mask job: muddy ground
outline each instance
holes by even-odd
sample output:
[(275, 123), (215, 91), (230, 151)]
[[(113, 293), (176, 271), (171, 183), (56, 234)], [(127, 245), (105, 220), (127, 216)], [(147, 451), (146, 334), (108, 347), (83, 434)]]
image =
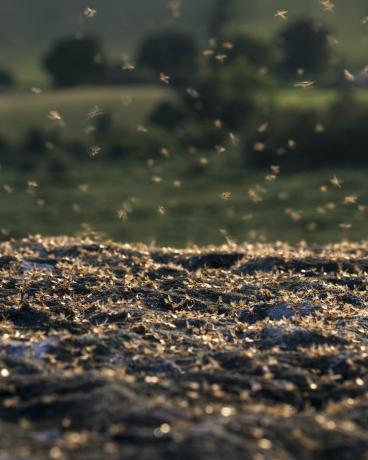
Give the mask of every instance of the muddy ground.
[(84, 459), (165, 460), (368, 459), (368, 246), (347, 244), (324, 247), (273, 245), (247, 245), (176, 250), (62, 238), (54, 239), (35, 238), (0, 244), (0, 460)]

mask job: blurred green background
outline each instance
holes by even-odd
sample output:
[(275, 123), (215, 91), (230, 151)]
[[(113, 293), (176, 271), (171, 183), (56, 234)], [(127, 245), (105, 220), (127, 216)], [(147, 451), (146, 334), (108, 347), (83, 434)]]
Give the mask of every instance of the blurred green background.
[[(47, 77), (39, 65), (39, 60), (46, 52), (52, 42), (61, 37), (71, 35), (80, 30), (96, 33), (103, 38), (107, 53), (112, 57), (118, 57), (122, 54), (134, 55), (137, 47), (147, 33), (169, 27), (189, 32), (202, 40), (206, 40), (206, 28), (215, 0), (186, 0), (181, 2), (182, 16), (178, 19), (173, 18), (169, 6), (170, 0), (90, 0), (59, 0), (52, 2), (48, 0), (2, 0), (0, 7), (0, 40), (1, 46), (0, 67), (10, 67), (16, 71), (19, 81), (28, 83), (37, 81), (46, 81)], [(231, 27), (240, 31), (248, 32), (264, 40), (270, 39), (286, 24), (275, 20), (274, 15), (277, 9), (289, 11), (289, 20), (293, 21), (302, 17), (312, 17), (330, 27), (339, 39), (338, 51), (355, 61), (362, 61), (366, 60), (368, 41), (367, 30), (361, 23), (361, 19), (368, 14), (368, 6), (365, 0), (338, 1), (335, 12), (329, 15), (323, 11), (318, 1), (290, 0), (260, 0), (234, 0), (235, 11)], [(82, 13), (85, 7), (97, 8), (98, 13), (91, 24), (82, 20)]]
[[(164, 245), (209, 244), (227, 241), (305, 241), (323, 243), (345, 239), (359, 240), (367, 238), (367, 140), (368, 92), (367, 88), (368, 4), (362, 0), (344, 2), (289, 0), (248, 0), (137, 0), (51, 1), (3, 0), (0, 5), (0, 138), (1, 234), (3, 239), (38, 233), (49, 235), (70, 234), (92, 230), (121, 241), (157, 242)], [(274, 16), (277, 10), (287, 10), (287, 21)]]

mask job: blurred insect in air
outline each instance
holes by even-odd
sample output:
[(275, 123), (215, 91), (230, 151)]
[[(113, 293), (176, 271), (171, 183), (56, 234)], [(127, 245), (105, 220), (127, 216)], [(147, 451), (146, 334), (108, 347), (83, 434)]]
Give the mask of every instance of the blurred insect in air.
[(283, 20), (287, 20), (287, 16), (288, 12), (287, 10), (278, 10), (274, 16), (277, 18), (279, 18)]
[(63, 118), (58, 111), (54, 110), (51, 110), (48, 115), (48, 119), (52, 122), (59, 125), (60, 126), (64, 126), (64, 122)]
[(163, 73), (160, 73), (160, 81), (166, 84), (169, 84), (170, 82), (170, 76), (167, 75)]
[(342, 182), (335, 174), (331, 180), (330, 179), (331, 184), (338, 188), (341, 188), (342, 186)]
[(314, 88), (315, 81), (302, 81), (302, 82), (298, 82), (293, 85), (295, 88), (299, 88), (305, 90), (309, 90)]
[(335, 6), (330, 0), (320, 0), (320, 4), (322, 5), (323, 11), (327, 12), (332, 13), (334, 12)]
[(345, 69), (344, 72), (344, 76), (347, 81), (351, 82), (355, 81), (355, 77), (349, 70)]
[(96, 117), (104, 115), (104, 111), (99, 108), (100, 107), (96, 105), (88, 114), (88, 117), (91, 118), (96, 118)]
[(168, 4), (172, 17), (177, 19), (178, 18), (181, 16), (181, 9), (182, 5), (181, 4), (181, 0), (170, 0), (169, 5)]
[(98, 10), (88, 7), (86, 7), (84, 11), (84, 16), (89, 17), (87, 18), (92, 18), (96, 15), (97, 11)]
[(100, 154), (102, 150), (101, 147), (95, 146), (93, 146), (91, 147), (89, 152), (91, 157), (94, 157)]

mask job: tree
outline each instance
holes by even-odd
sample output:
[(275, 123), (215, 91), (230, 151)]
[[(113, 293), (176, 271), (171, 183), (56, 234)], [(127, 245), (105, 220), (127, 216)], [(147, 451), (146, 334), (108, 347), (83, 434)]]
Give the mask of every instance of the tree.
[(213, 120), (220, 119), (226, 128), (233, 130), (237, 130), (242, 129), (253, 113), (257, 103), (257, 94), (261, 91), (266, 94), (272, 87), (272, 81), (267, 77), (260, 77), (255, 67), (244, 58), (239, 57), (232, 62), (219, 68), (215, 71), (210, 71), (196, 86), (199, 96), (198, 98), (194, 98), (187, 94), (186, 99), (187, 106), (201, 119)]
[(306, 19), (302, 19), (289, 26), (281, 35), (281, 40), (284, 56), (282, 63), (282, 69), (287, 73), (293, 73), (300, 68), (312, 73), (317, 74), (323, 71), (327, 65), (330, 57), (330, 47), (328, 41), (329, 32), (326, 28), (316, 25), (312, 20)]
[(100, 79), (103, 73), (104, 64), (103, 63), (101, 48), (97, 39), (93, 37), (86, 37), (82, 38), (68, 38), (58, 41), (47, 54), (43, 62), (45, 67), (52, 77), (55, 86), (73, 86), (81, 84), (94, 83)]
[(224, 34), (227, 28), (231, 22), (234, 16), (233, 13), (233, 0), (216, 0), (213, 9), (208, 27), (208, 33), (211, 38), (221, 38)]
[[(244, 57), (252, 64), (257, 67), (270, 65), (271, 57), (271, 49), (269, 45), (262, 41), (249, 35), (241, 34), (242, 35), (228, 36), (224, 36), (223, 42), (219, 44), (220, 49), (218, 49), (218, 54), (224, 53), (226, 57), (225, 63), (230, 63), (234, 60), (240, 57)], [(226, 49), (222, 48), (225, 42), (231, 44), (231, 49)]]
[(8, 88), (14, 86), (14, 79), (13, 77), (8, 71), (4, 70), (0, 70), (0, 89), (3, 88)]
[(168, 130), (174, 130), (177, 126), (181, 124), (184, 119), (186, 114), (180, 105), (177, 104), (170, 101), (164, 101), (156, 107), (152, 113), (150, 117), (150, 122), (155, 125), (162, 127)]
[(198, 70), (198, 49), (195, 42), (192, 37), (186, 34), (172, 31), (168, 31), (149, 36), (144, 40), (138, 53), (137, 64), (140, 67), (156, 74), (154, 78), (156, 82), (160, 73), (167, 74), (170, 78), (173, 85), (182, 85), (195, 78)]

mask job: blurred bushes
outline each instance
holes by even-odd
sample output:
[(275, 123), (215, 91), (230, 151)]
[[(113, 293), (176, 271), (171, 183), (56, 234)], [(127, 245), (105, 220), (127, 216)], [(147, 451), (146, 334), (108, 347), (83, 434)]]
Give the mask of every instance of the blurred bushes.
[(324, 167), (368, 167), (368, 158), (366, 147), (368, 137), (367, 124), (368, 109), (367, 105), (354, 102), (348, 96), (341, 99), (325, 112), (309, 110), (303, 110), (296, 112), (292, 110), (274, 110), (267, 116), (268, 128), (265, 132), (260, 133), (255, 126), (243, 135), (243, 147), (247, 165), (253, 167), (268, 167), (275, 164), (279, 165), (285, 170), (317, 169)]
[(54, 86), (58, 87), (73, 86), (83, 84), (91, 84), (98, 83), (103, 76), (104, 68), (104, 59), (99, 41), (94, 37), (84, 37), (80, 38), (68, 38), (60, 40), (53, 45), (45, 57), (43, 62), (52, 79)]
[[(95, 118), (93, 128), (84, 141), (68, 141), (60, 137), (60, 131), (44, 132), (33, 128), (18, 145), (10, 145), (4, 139), (0, 139), (0, 161), (2, 165), (12, 167), (26, 171), (45, 170), (60, 178), (77, 162), (81, 163), (91, 161), (91, 151), (95, 145), (102, 150), (93, 158), (94, 162), (145, 162), (160, 158), (174, 151), (177, 157), (191, 151), (206, 152), (222, 152), (226, 158), (231, 132), (226, 124), (218, 123), (210, 117), (203, 117), (187, 108), (185, 114), (168, 103), (160, 108), (166, 112), (166, 121), (159, 126), (153, 122), (157, 112), (152, 115), (152, 121), (144, 128), (133, 130), (114, 125), (109, 114)], [(368, 157), (366, 150), (368, 135), (366, 127), (368, 112), (368, 105), (355, 102), (347, 95), (327, 110), (296, 110), (274, 108), (266, 113), (256, 107), (248, 121), (239, 129), (240, 144), (234, 143), (232, 150), (243, 152), (236, 160), (229, 163), (227, 167), (240, 168), (268, 168), (272, 165), (279, 165), (285, 171), (341, 167), (368, 167)], [(175, 123), (170, 124), (170, 120), (176, 116)]]
[(215, 59), (215, 67), (226, 65), (231, 63), (239, 58), (245, 58), (249, 63), (258, 68), (267, 67), (272, 68), (276, 62), (274, 49), (271, 43), (267, 43), (248, 34), (243, 33), (233, 34), (226, 34), (221, 40), (215, 40), (214, 56), (226, 55), (224, 62), (221, 63)]
[(215, 0), (212, 11), (212, 13), (210, 16), (208, 26), (208, 34), (210, 38), (222, 38), (231, 24), (234, 18), (235, 13), (234, 4), (234, 0)]
[(156, 127), (150, 127), (147, 132), (143, 133), (133, 131), (126, 129), (113, 130), (110, 138), (108, 139), (106, 147), (106, 154), (101, 156), (101, 161), (105, 158), (114, 160), (135, 161), (145, 161), (149, 159), (154, 159), (159, 157), (162, 149), (165, 148), (171, 151), (176, 148), (176, 142), (167, 131), (165, 131)]
[(241, 131), (252, 118), (257, 108), (257, 94), (262, 91), (267, 94), (271, 93), (274, 86), (272, 77), (266, 76), (260, 76), (256, 68), (243, 57), (239, 57), (226, 64), (214, 70), (210, 65), (205, 73), (196, 80), (193, 87), (179, 89), (177, 93), (178, 99), (175, 103), (165, 102), (155, 109), (150, 118), (150, 122), (162, 128), (169, 129), (172, 135), (180, 140), (181, 145), (199, 148), (213, 148), (217, 144), (223, 142), (228, 135), (228, 131)]
[(187, 106), (192, 113), (208, 120), (221, 120), (225, 127), (232, 130), (240, 130), (249, 120), (256, 107), (256, 97), (258, 92), (268, 93), (266, 92), (272, 89), (272, 79), (266, 76), (262, 78), (258, 73), (257, 69), (244, 58), (240, 57), (228, 64), (220, 67), (215, 71), (210, 71), (197, 83), (196, 88), (200, 97), (193, 97), (187, 93), (185, 99)]
[(124, 63), (128, 65), (111, 62), (107, 62), (104, 56), (100, 42), (96, 37), (89, 36), (78, 38), (73, 37), (62, 39), (53, 44), (43, 60), (43, 64), (50, 76), (55, 87), (64, 87), (82, 85), (107, 85), (130, 84), (160, 84), (160, 74), (166, 74), (170, 79), (170, 84), (174, 86), (181, 86), (196, 78), (199, 70), (199, 54), (196, 42), (190, 35), (173, 31), (166, 31), (147, 36), (143, 41), (137, 53), (137, 64)]
[(193, 148), (197, 149), (206, 150), (214, 149), (216, 145), (220, 145), (228, 141), (226, 140), (227, 133), (223, 129), (219, 129), (215, 127), (214, 123), (208, 120), (200, 123), (195, 119), (187, 119), (185, 123), (182, 124), (176, 135), (181, 147), (187, 149)]
[(0, 69), (0, 90), (4, 89), (8, 89), (14, 86), (15, 86), (15, 79), (13, 75), (7, 70), (3, 69)]
[[(231, 32), (230, 26), (236, 14), (232, 0), (220, 0), (215, 3), (208, 25), (209, 41), (207, 52), (214, 58), (206, 62), (200, 59), (199, 46), (195, 37), (189, 34), (172, 30), (161, 31), (147, 35), (137, 49), (135, 62), (110, 62), (105, 59), (100, 40), (92, 36), (70, 37), (59, 40), (52, 45), (44, 59), (43, 64), (56, 87), (81, 85), (151, 84), (162, 84), (161, 74), (167, 76), (172, 87), (183, 88), (203, 77), (209, 67), (216, 69), (230, 65), (240, 58), (245, 59), (256, 68), (268, 70), (281, 77), (279, 84), (286, 77), (295, 77), (298, 71), (300, 76), (304, 74), (314, 78), (322, 75), (332, 61), (331, 35), (327, 28), (308, 18), (287, 24), (284, 30), (270, 42), (266, 43), (247, 34)], [(331, 69), (332, 77), (327, 82), (336, 81), (337, 67)]]
[(170, 77), (170, 83), (175, 86), (182, 86), (196, 79), (198, 73), (199, 59), (199, 53), (197, 45), (194, 39), (188, 34), (172, 31), (168, 31), (147, 36), (142, 43), (138, 51), (137, 64), (137, 68), (150, 72), (152, 83), (159, 82), (159, 76), (162, 73)]
[(161, 127), (168, 130), (176, 130), (178, 126), (185, 122), (187, 114), (184, 107), (178, 103), (174, 103), (170, 101), (164, 101), (157, 105), (150, 116), (150, 122), (157, 126)]
[(154, 126), (149, 126), (146, 132), (134, 131), (116, 126), (111, 123), (110, 117), (106, 116), (104, 122), (99, 122), (94, 130), (90, 134), (88, 139), (84, 141), (69, 141), (59, 137), (58, 132), (48, 132), (33, 128), (29, 130), (24, 139), (20, 141), (18, 145), (10, 145), (0, 137), (0, 159), (1, 165), (14, 168), (28, 172), (46, 170), (61, 178), (74, 164), (91, 161), (91, 151), (96, 145), (101, 151), (92, 160), (96, 162), (127, 161), (133, 162), (140, 161), (145, 162), (149, 159), (159, 158), (163, 148), (172, 151), (177, 149), (178, 144), (169, 132)]
[(310, 19), (302, 19), (287, 26), (280, 36), (280, 42), (282, 54), (282, 58), (279, 67), (281, 74), (295, 75), (299, 68), (307, 74), (316, 76), (320, 74), (328, 67), (331, 57), (331, 47), (329, 41), (329, 31), (324, 27), (316, 23)]
[[(286, 81), (290, 84), (290, 78), (317, 78), (320, 85), (333, 82), (343, 88), (341, 62), (329, 67), (332, 57), (329, 31), (311, 20), (303, 19), (287, 25), (274, 42), (265, 43), (248, 35), (229, 33), (234, 13), (232, 0), (219, 0), (214, 3), (214, 9), (208, 25), (209, 42), (202, 61), (196, 41), (191, 35), (170, 30), (147, 35), (137, 52), (136, 63), (110, 63), (106, 61), (99, 40), (94, 37), (68, 38), (57, 41), (50, 49), (43, 62), (56, 87), (90, 84), (169, 84), (175, 93), (175, 101), (163, 101), (152, 112), (148, 121), (148, 128), (135, 131), (115, 126), (108, 114), (94, 118), (88, 137), (82, 142), (67, 142), (54, 133), (45, 133), (34, 129), (16, 146), (10, 146), (0, 139), (0, 161), (27, 170), (47, 167), (55, 176), (64, 174), (72, 162), (89, 160), (92, 148), (102, 149), (93, 161), (145, 161), (159, 156), (163, 148), (181, 152), (199, 149), (223, 151), (230, 140), (240, 136), (246, 165), (260, 169), (275, 164), (290, 170), (337, 166), (368, 166), (368, 157), (365, 152), (367, 107), (353, 102), (348, 93), (329, 109), (324, 111), (297, 109), (291, 110), (259, 107), (258, 94), (265, 100)], [(9, 74), (0, 71), (0, 87), (11, 85), (13, 81)], [(267, 129), (258, 130), (256, 120), (267, 120)]]

